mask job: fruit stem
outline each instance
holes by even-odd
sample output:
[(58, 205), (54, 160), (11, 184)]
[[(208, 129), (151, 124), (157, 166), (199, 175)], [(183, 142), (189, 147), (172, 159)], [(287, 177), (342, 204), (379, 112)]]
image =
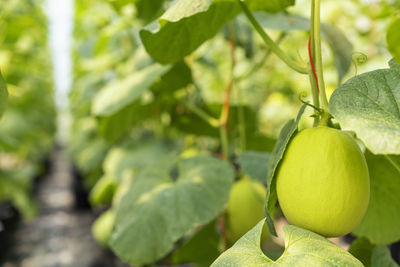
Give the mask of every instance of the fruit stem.
[(312, 10), (311, 21), (312, 25), (311, 30), (312, 30), (311, 35), (311, 40), (315, 50), (315, 65), (317, 77), (317, 83), (320, 93), (321, 102), (321, 106), (325, 113), (329, 113), (329, 105), (328, 100), (326, 95), (324, 78), (323, 73), (321, 41), (321, 36), (320, 13), (320, 0), (312, 0)]
[(304, 74), (308, 74), (308, 68), (302, 65), (295, 61), (294, 61), (289, 57), (287, 55), (271, 38), (264, 30), (261, 26), (257, 21), (251, 12), (246, 5), (242, 0), (238, 0), (238, 2), (243, 11), (255, 29), (259, 34), (263, 40), (276, 55), (290, 67), (294, 70), (300, 73)]

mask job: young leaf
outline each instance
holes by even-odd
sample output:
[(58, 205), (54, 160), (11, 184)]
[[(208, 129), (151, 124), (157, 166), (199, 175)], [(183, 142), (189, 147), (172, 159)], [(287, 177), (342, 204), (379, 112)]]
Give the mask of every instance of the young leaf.
[(266, 179), (268, 171), (268, 162), (270, 157), (270, 153), (254, 151), (245, 151), (239, 155), (237, 159), (240, 166), (241, 171), (246, 174), (251, 178), (260, 182), (263, 184), (266, 184)]
[(273, 261), (266, 256), (264, 254), (260, 247), (260, 241), (264, 220), (258, 223), (258, 224), (218, 258), (210, 267), (223, 267), (228, 266), (232, 267), (251, 266), (261, 266), (265, 267), (272, 266), (290, 267), (295, 266), (316, 266), (335, 267), (339, 266), (358, 267), (363, 267), (362, 263), (355, 258), (349, 253), (321, 236), (310, 231), (289, 225), (284, 227), (285, 243), (286, 248), (284, 253), (277, 261)]
[(399, 63), (400, 59), (400, 30), (399, 32), (400, 24), (400, 18), (397, 18), (389, 27), (387, 33), (387, 39), (388, 49), (394, 57)]
[(361, 140), (365, 143), (369, 150), (376, 154), (400, 154), (400, 68), (376, 70), (356, 76), (346, 82), (333, 92), (330, 102), (330, 110), (341, 125), (342, 129), (354, 131)]
[(370, 202), (365, 216), (360, 224), (353, 232), (358, 236), (364, 236), (373, 242), (379, 244), (388, 244), (396, 241), (400, 239), (400, 214), (397, 209), (400, 205), (400, 178), (400, 156), (384, 155), (374, 155), (367, 151), (366, 157), (370, 175), (370, 186), (371, 190), (370, 197)]
[(277, 170), (280, 162), (284, 155), (285, 150), (291, 139), (297, 130), (297, 126), (306, 107), (304, 104), (300, 109), (298, 114), (296, 120), (293, 119), (286, 123), (282, 130), (281, 130), (279, 138), (276, 144), (273, 152), (269, 160), (268, 164), (267, 185), (267, 192), (266, 215), (266, 220), (270, 233), (276, 236), (277, 234), (271, 216), (275, 207), (277, 201), (276, 186), (275, 173)]
[(181, 160), (175, 165), (176, 157), (168, 157), (165, 162), (160, 162), (156, 165), (150, 166), (144, 170), (133, 180), (129, 192), (125, 194), (118, 206), (115, 228), (110, 244), (114, 252), (123, 260), (131, 264), (141, 264), (150, 263), (164, 256), (172, 249), (175, 242), (195, 226), (208, 223), (222, 212), (228, 202), (230, 189), (232, 185), (234, 173), (230, 165), (224, 161), (208, 156), (200, 156)]
[(1, 117), (5, 110), (7, 105), (8, 99), (8, 92), (6, 83), (3, 78), (1, 72), (0, 73), (0, 117)]
[(158, 64), (153, 65), (148, 67), (133, 74), (122, 80), (118, 80), (104, 87), (96, 96), (93, 101), (92, 110), (93, 114), (99, 116), (109, 116), (117, 112), (135, 101), (161, 76), (169, 70), (170, 66), (162, 66)]

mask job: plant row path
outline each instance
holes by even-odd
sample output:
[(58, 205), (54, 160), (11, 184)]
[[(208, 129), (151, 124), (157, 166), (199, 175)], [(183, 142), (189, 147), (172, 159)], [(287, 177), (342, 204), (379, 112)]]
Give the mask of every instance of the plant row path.
[(120, 266), (115, 261), (113, 256), (98, 246), (92, 238), (91, 233), (91, 225), (95, 218), (93, 214), (90, 210), (76, 210), (73, 188), (73, 178), (72, 169), (67, 157), (62, 149), (56, 149), (51, 157), (52, 164), (48, 173), (39, 183), (36, 196), (40, 210), (38, 216), (33, 221), (22, 223), (16, 231), (14, 241), (3, 267), (14, 267), (18, 266), (27, 267), (49, 267), (62, 266), (89, 267), (93, 266), (100, 267), (105, 266), (109, 267)]

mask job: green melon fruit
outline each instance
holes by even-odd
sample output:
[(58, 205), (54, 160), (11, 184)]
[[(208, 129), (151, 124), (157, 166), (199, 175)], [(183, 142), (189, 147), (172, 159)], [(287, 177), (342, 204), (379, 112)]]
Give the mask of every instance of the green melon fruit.
[(95, 205), (102, 204), (107, 204), (111, 203), (113, 196), (117, 186), (114, 180), (105, 176), (103, 176), (103, 177), (99, 179), (93, 188), (90, 193), (89, 199), (91, 203), (91, 204)]
[(104, 246), (108, 246), (108, 243), (111, 237), (115, 219), (115, 213), (114, 211), (110, 209), (105, 212), (98, 217), (94, 223), (92, 227), (92, 233), (95, 240), (100, 244)]
[(328, 237), (341, 236), (351, 232), (361, 221), (366, 211), (369, 202), (370, 188), (368, 168), (364, 155), (355, 141), (349, 134), (338, 130), (326, 127), (318, 127), (304, 130), (297, 134), (289, 144), (277, 173), (277, 196), (283, 213), (291, 224), (307, 229)]
[[(244, 177), (234, 184), (231, 190), (227, 211), (227, 238), (230, 244), (234, 243), (241, 237), (256, 225), (259, 221), (265, 217), (264, 212), (264, 208), (266, 197), (266, 189), (262, 184), (246, 177)], [(269, 234), (267, 229), (264, 229), (262, 239), (265, 240)]]

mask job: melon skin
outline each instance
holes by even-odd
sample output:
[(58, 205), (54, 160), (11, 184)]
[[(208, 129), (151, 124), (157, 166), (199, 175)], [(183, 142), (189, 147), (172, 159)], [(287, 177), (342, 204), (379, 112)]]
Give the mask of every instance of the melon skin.
[(286, 150), (278, 170), (276, 183), (277, 195), (280, 206), (285, 216), (291, 224), (307, 229), (327, 237), (343, 236), (349, 233), (359, 225), (368, 207), (370, 194), (370, 182), (367, 164), (363, 153), (352, 136), (346, 132), (326, 127), (319, 127), (303, 130), (293, 137)]
[(107, 247), (112, 234), (115, 218), (115, 214), (114, 210), (110, 210), (112, 209), (106, 211), (97, 218), (92, 227), (92, 234), (95, 240), (101, 245), (105, 247)]
[[(259, 221), (265, 217), (264, 212), (264, 208), (266, 197), (266, 189), (262, 184), (247, 177), (244, 177), (234, 184), (231, 190), (229, 203), (227, 209), (227, 236), (228, 242), (232, 245), (240, 238), (255, 226)], [(268, 239), (269, 233), (266, 227), (263, 231), (262, 240)]]

